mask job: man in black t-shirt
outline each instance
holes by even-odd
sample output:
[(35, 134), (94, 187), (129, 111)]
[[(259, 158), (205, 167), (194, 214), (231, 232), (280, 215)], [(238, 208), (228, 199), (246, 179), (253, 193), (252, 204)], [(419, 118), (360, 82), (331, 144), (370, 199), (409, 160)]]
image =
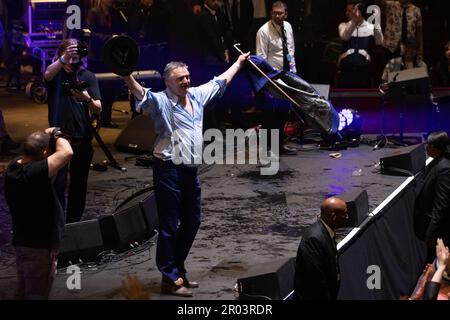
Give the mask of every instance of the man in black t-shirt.
[[(58, 128), (50, 128), (43, 132), (35, 132), (28, 136), (25, 142), (23, 155), (13, 160), (6, 169), (4, 190), (6, 199), (12, 219), (13, 237), (12, 243), (15, 247), (18, 282), (18, 297), (26, 299), (44, 299), (48, 298), (56, 269), (58, 250), (65, 222), (64, 214), (51, 181), (57, 174), (72, 158), (73, 152), (69, 142), (64, 138), (59, 136), (60, 132)], [(49, 141), (53, 135), (55, 151), (52, 155)]]
[[(81, 59), (77, 49), (78, 41), (74, 39), (67, 39), (62, 42), (57, 51), (57, 58), (46, 70), (44, 76), (48, 91), (48, 118), (50, 126), (59, 127), (64, 134), (70, 137), (74, 154), (73, 158), (68, 167), (61, 170), (55, 182), (55, 187), (62, 206), (66, 210), (67, 223), (80, 221), (85, 208), (85, 203), (89, 170), (93, 154), (92, 141), (93, 133), (89, 113), (99, 114), (101, 110), (100, 93), (97, 79), (93, 73), (83, 68)], [(65, 199), (65, 190), (67, 171), (69, 171), (70, 177), (67, 205)], [(73, 83), (84, 83), (86, 88), (78, 90), (73, 89)]]

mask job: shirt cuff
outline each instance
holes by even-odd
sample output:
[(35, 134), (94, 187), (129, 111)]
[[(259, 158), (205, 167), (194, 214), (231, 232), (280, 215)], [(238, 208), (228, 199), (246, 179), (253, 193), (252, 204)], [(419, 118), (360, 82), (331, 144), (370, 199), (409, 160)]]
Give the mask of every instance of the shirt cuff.
[(135, 97), (135, 106), (136, 112), (140, 112), (143, 107), (145, 107), (145, 105), (148, 100), (148, 92), (151, 90), (148, 88), (143, 88), (144, 90), (144, 94), (142, 99), (139, 99)]
[(228, 82), (224, 79), (219, 79), (216, 77), (214, 77), (212, 81), (217, 82), (215, 83), (219, 85), (219, 90), (216, 96), (218, 96), (220, 99), (224, 94), (226, 89), (227, 83)]

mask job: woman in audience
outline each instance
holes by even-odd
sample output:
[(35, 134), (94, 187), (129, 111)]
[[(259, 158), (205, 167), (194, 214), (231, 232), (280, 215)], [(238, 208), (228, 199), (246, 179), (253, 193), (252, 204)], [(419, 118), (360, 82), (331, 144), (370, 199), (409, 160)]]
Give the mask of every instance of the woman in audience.
[(436, 258), (433, 264), (428, 264), (425, 268), (417, 283), (416, 287), (409, 300), (450, 300), (450, 259), (449, 248), (445, 246), (443, 240), (438, 238), (436, 248)]

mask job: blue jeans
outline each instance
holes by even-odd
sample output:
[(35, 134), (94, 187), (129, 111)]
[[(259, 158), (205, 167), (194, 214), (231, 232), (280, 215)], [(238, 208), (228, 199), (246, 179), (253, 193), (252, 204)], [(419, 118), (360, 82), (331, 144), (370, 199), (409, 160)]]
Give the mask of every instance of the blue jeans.
[(173, 281), (177, 280), (181, 275), (187, 273), (184, 264), (196, 235), (200, 225), (201, 219), (201, 190), (196, 167), (188, 167), (184, 165), (176, 165), (171, 161), (163, 161), (155, 158), (153, 169), (153, 177), (158, 211), (159, 225), (159, 233), (157, 245), (156, 260), (157, 265), (162, 274)]

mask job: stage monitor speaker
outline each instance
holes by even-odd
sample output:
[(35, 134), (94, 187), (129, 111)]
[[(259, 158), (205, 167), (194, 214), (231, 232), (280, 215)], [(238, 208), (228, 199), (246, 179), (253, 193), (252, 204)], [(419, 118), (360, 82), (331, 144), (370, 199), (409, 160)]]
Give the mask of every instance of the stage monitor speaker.
[(295, 258), (288, 258), (262, 264), (250, 270), (241, 278), (237, 280), (238, 290), (240, 300), (285, 300), (293, 291), (293, 287), (295, 272)]
[(64, 233), (63, 233), (58, 261), (58, 265), (63, 267), (68, 265), (71, 263), (78, 263), (80, 259), (83, 261), (95, 261), (95, 259), (100, 252), (104, 250), (104, 246), (99, 221), (97, 218), (92, 220), (84, 221), (66, 224)]
[(139, 207), (146, 223), (147, 233), (148, 236), (152, 236), (154, 232), (158, 225), (158, 214), (155, 196), (154, 190), (153, 186), (139, 191), (123, 201), (116, 209), (116, 211), (133, 210), (132, 208)]
[(411, 146), (400, 148), (390, 155), (380, 159), (381, 172), (388, 174), (408, 176), (412, 176), (416, 174), (424, 168), (426, 164), (426, 156), (425, 149), (423, 144), (419, 144)]
[(149, 115), (139, 115), (130, 121), (127, 126), (119, 135), (116, 140), (114, 145), (119, 151), (124, 152), (136, 154), (140, 154), (151, 153), (157, 136), (155, 130), (153, 122)]
[(361, 190), (357, 191), (351, 192), (337, 196), (341, 199), (346, 202), (348, 211), (349, 219), (347, 227), (358, 227), (367, 217), (369, 213), (369, 208), (368, 195), (366, 190)]
[(133, 206), (129, 208), (126, 208), (111, 215), (103, 217), (99, 220), (105, 248), (121, 252), (130, 249), (134, 246), (135, 242), (140, 243), (147, 238), (147, 229), (145, 221), (139, 206)]

